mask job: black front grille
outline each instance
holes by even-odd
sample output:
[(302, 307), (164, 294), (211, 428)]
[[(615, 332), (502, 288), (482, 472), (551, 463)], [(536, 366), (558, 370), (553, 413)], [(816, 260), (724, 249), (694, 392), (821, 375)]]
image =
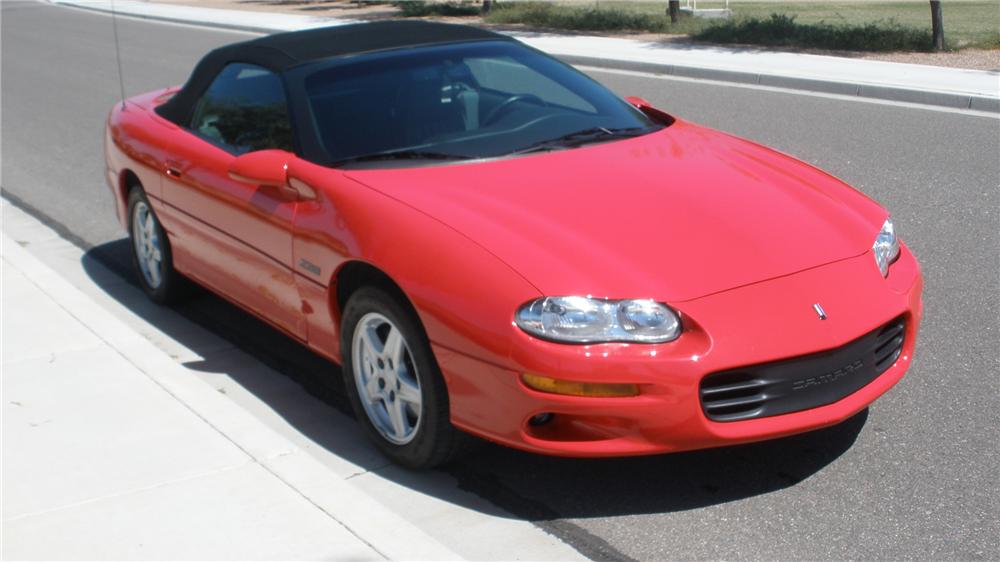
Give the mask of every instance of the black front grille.
[(710, 374), (703, 379), (700, 386), (700, 397), (703, 409), (708, 418), (715, 421), (736, 421), (771, 416), (813, 408), (832, 403), (860, 389), (892, 366), (901, 354), (905, 335), (905, 322), (901, 317), (835, 350)]

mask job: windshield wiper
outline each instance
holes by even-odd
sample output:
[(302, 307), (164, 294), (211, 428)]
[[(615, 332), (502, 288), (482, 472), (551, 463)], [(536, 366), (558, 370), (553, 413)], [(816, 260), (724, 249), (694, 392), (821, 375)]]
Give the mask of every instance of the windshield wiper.
[(412, 150), (398, 150), (375, 153), (353, 157), (337, 161), (332, 165), (337, 166), (350, 163), (392, 160), (465, 160), (471, 159), (474, 157), (463, 155), (430, 151)]
[(561, 148), (569, 148), (581, 146), (590, 142), (636, 137), (651, 131), (651, 129), (641, 127), (615, 128), (595, 127), (570, 133), (551, 139), (544, 140), (511, 152), (509, 155), (515, 155)]

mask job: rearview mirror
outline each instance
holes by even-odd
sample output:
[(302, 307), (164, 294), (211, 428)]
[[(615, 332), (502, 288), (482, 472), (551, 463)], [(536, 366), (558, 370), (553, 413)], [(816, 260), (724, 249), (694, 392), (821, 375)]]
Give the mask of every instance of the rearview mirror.
[(229, 176), (234, 180), (252, 184), (277, 187), (287, 186), (288, 182), (287, 167), (293, 156), (286, 151), (273, 149), (250, 152), (236, 157), (231, 163), (228, 169)]

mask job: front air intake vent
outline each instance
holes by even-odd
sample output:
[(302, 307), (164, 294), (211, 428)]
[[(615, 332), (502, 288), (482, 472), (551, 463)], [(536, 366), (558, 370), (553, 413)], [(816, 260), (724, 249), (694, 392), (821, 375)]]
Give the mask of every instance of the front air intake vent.
[(905, 329), (905, 325), (902, 319), (896, 321), (885, 326), (879, 333), (877, 337), (878, 346), (875, 352), (875, 366), (878, 373), (880, 374), (889, 368), (898, 359), (902, 352)]
[(710, 418), (719, 421), (728, 421), (753, 417), (755, 413), (759, 411), (766, 399), (764, 392), (767, 383), (746, 373), (735, 372), (722, 374), (705, 380), (701, 387), (700, 393), (703, 407)]

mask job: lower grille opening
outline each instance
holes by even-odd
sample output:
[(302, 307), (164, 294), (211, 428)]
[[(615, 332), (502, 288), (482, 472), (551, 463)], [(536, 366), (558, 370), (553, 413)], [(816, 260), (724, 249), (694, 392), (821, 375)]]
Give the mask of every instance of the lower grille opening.
[(778, 415), (827, 405), (855, 392), (889, 369), (902, 354), (906, 328), (904, 318), (900, 317), (837, 349), (775, 362), (750, 366), (711, 374), (702, 379), (699, 394), (704, 413), (712, 421), (736, 421)]

